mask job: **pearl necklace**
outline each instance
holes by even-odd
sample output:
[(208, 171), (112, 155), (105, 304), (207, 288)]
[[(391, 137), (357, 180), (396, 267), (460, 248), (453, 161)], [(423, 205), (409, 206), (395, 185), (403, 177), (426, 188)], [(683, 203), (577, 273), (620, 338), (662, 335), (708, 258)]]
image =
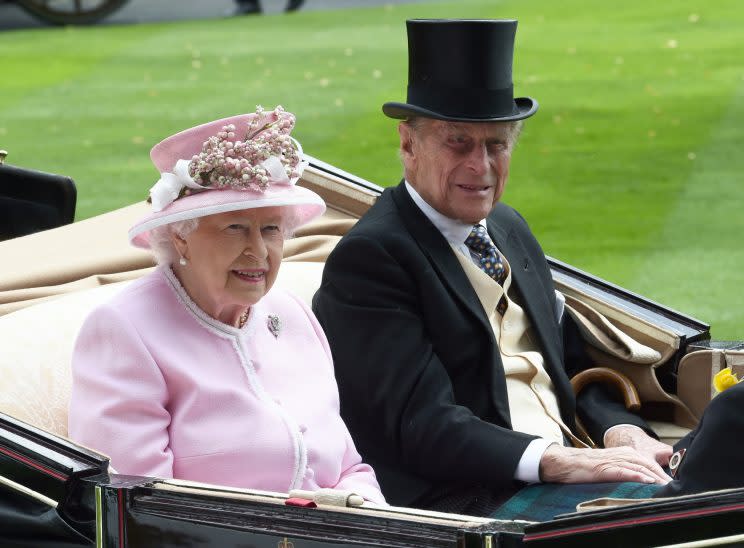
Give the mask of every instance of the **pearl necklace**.
[(238, 324), (238, 329), (239, 329), (243, 328), (247, 321), (250, 309), (246, 309), (239, 317)]

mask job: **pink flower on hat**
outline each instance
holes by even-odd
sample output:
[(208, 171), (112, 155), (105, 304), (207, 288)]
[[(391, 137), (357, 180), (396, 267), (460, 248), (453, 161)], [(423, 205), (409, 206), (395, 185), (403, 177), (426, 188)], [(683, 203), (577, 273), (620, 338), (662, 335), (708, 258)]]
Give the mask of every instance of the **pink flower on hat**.
[(150, 199), (154, 211), (160, 211), (182, 196), (209, 189), (217, 190), (226, 189), (265, 191), (271, 184), (295, 184), (307, 164), (302, 159), (302, 147), (289, 135), (295, 124), (295, 117), (279, 106), (267, 114), (261, 106), (257, 106), (255, 115), (249, 123), (244, 135), (238, 136), (235, 124), (229, 123), (223, 126), (221, 130), (204, 141), (198, 154), (193, 155), (190, 161), (179, 159), (171, 171), (162, 173), (160, 180), (150, 189)]

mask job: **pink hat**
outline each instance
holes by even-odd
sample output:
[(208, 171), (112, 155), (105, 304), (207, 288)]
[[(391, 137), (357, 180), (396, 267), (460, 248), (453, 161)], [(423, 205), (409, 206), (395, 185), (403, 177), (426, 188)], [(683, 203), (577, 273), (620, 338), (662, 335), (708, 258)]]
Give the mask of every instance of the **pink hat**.
[(224, 212), (264, 207), (283, 207), (291, 210), (290, 217), (295, 228), (308, 222), (325, 212), (325, 203), (316, 193), (295, 184), (307, 164), (303, 159), (301, 145), (289, 135), (294, 125), (294, 116), (279, 106), (267, 113), (259, 106), (254, 114), (245, 114), (214, 121), (182, 131), (158, 143), (151, 151), (151, 159), (161, 173), (161, 179), (150, 189), (150, 199), (153, 211), (134, 225), (129, 231), (129, 240), (135, 247), (150, 248), (149, 235), (152, 229), (175, 222)]

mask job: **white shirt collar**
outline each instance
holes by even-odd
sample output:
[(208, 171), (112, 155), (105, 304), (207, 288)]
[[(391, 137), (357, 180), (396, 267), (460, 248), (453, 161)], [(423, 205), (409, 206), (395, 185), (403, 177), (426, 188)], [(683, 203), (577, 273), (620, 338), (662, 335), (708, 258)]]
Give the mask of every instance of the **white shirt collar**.
[[(434, 225), (442, 234), (448, 242), (452, 244), (467, 257), (471, 256), (470, 251), (464, 243), (472, 229), (473, 225), (449, 218), (439, 212), (435, 209), (422, 198), (410, 183), (406, 179), (405, 186), (412, 199), (422, 212)], [(483, 219), (480, 224), (486, 227), (486, 219)]]

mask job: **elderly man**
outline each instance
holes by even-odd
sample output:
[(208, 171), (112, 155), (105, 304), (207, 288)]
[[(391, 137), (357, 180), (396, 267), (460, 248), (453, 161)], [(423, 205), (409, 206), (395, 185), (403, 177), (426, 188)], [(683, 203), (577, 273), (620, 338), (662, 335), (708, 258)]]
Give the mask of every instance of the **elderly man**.
[(573, 448), (577, 404), (568, 377), (590, 365), (575, 325), (562, 308), (543, 252), (520, 214), (500, 201), (507, 179), (511, 157), (523, 120), (537, 112), (537, 102), (530, 98), (513, 98), (511, 68), (516, 21), (475, 20), (469, 21), (408, 20), (409, 80), (407, 103), (385, 103), (382, 111), (399, 122), (400, 150), (405, 179), (396, 187), (386, 190), (372, 208), (341, 241), (330, 256), (313, 307), (330, 340), (341, 397), (341, 412), (362, 454), (376, 468), (383, 491), (392, 504), (487, 515), (518, 488), (532, 482), (584, 483), (599, 482), (667, 483), (664, 469), (672, 449), (651, 437), (649, 427), (598, 385), (584, 389), (577, 406), (590, 435), (604, 443), (604, 449)]

